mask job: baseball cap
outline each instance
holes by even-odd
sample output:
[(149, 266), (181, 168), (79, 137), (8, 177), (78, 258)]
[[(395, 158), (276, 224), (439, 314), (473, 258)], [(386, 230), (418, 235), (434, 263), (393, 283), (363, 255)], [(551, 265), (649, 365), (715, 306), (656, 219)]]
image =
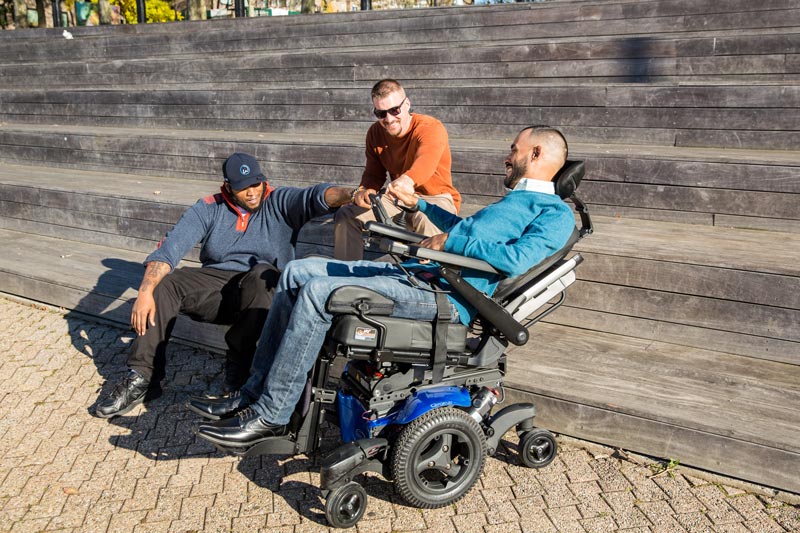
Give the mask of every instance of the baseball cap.
[(266, 178), (261, 171), (259, 164), (253, 156), (243, 153), (235, 153), (226, 159), (223, 165), (223, 174), (225, 183), (228, 183), (233, 191), (239, 191), (251, 186), (260, 182), (265, 182)]

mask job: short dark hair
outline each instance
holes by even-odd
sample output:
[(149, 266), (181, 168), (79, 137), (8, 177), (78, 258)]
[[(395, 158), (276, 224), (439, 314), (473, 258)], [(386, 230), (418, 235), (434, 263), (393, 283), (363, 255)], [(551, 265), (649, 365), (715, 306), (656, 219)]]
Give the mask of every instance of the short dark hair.
[(373, 87), (371, 93), (371, 98), (383, 98), (394, 92), (401, 91), (404, 89), (399, 82), (393, 79), (384, 79), (377, 82)]
[(520, 133), (530, 130), (532, 134), (538, 134), (555, 137), (560, 140), (559, 145), (563, 143), (564, 155), (564, 160), (568, 159), (568, 144), (563, 134), (557, 129), (547, 125), (534, 125), (523, 128)]

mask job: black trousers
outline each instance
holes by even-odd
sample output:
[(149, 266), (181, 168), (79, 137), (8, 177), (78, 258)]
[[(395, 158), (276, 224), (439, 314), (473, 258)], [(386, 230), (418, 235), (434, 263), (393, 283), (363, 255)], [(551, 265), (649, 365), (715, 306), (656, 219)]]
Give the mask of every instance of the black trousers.
[(165, 372), (167, 344), (179, 313), (183, 313), (197, 321), (231, 326), (225, 337), (227, 348), (226, 374), (234, 370), (247, 377), (260, 334), (273, 298), (280, 272), (270, 264), (259, 264), (246, 272), (237, 272), (208, 268), (185, 267), (177, 269), (165, 277), (154, 290), (154, 298), (156, 305), (155, 326), (150, 326), (145, 333), (134, 340), (128, 358), (128, 366), (152, 381), (163, 379)]

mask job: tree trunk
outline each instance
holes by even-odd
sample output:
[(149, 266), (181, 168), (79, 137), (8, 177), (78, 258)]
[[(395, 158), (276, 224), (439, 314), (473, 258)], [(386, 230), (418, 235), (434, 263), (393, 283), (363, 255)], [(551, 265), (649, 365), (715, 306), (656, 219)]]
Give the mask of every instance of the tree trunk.
[(206, 4), (205, 0), (189, 0), (189, 20), (206, 20), (207, 16)]
[(111, 6), (109, 0), (98, 0), (98, 5), (99, 23), (102, 25), (110, 25), (112, 21), (111, 18)]
[(27, 6), (24, 0), (13, 0), (13, 15), (14, 21), (16, 28), (28, 28), (27, 11)]

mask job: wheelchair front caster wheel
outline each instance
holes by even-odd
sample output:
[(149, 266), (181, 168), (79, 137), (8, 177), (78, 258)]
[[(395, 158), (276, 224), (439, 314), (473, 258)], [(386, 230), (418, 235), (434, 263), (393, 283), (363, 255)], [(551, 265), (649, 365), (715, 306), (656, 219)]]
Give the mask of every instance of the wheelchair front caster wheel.
[(362, 517), (366, 509), (367, 501), (367, 494), (364, 488), (359, 484), (355, 482), (350, 482), (332, 491), (326, 500), (325, 509), (326, 519), (331, 526), (338, 528), (349, 528), (354, 526)]
[(558, 449), (555, 437), (551, 432), (543, 429), (533, 429), (521, 435), (519, 447), (521, 459), (524, 465), (531, 468), (541, 468), (551, 463), (554, 459)]

